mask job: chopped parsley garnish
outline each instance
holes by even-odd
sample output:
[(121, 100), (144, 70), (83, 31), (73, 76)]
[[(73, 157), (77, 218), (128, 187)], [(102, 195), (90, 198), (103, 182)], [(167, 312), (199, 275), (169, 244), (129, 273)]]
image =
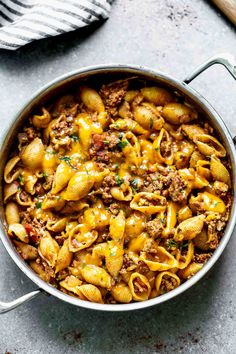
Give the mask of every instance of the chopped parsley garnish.
[(135, 179), (131, 180), (131, 186), (134, 192), (136, 192), (138, 187), (138, 179), (134, 178)]
[(160, 147), (156, 147), (155, 149), (156, 151), (160, 151)]
[(118, 170), (119, 166), (119, 164), (117, 162), (115, 165), (115, 169)]
[(126, 140), (120, 140), (118, 144), (117, 145), (118, 147), (122, 149), (128, 145), (128, 141)]
[(181, 244), (179, 248), (182, 250), (188, 248), (189, 243), (188, 242), (187, 240), (186, 243), (185, 241), (182, 245)]
[(110, 251), (110, 256), (112, 257), (116, 256), (116, 250), (111, 249), (113, 250)]
[(213, 205), (215, 206), (213, 207), (215, 207), (220, 203), (216, 201), (215, 201)]
[(44, 172), (42, 174), (43, 177), (47, 178), (49, 176), (48, 173)]
[(167, 248), (168, 250), (172, 248), (178, 248), (178, 243), (174, 240), (173, 239), (169, 239), (168, 241), (167, 239)]
[(150, 129), (153, 129), (154, 122), (153, 118), (150, 118)]
[(124, 179), (119, 177), (118, 173), (116, 173), (115, 178), (118, 185), (119, 186), (120, 186), (124, 183)]
[(102, 141), (105, 143), (103, 144), (109, 145), (109, 141), (107, 140)]
[(54, 151), (47, 150), (46, 152), (49, 154), (54, 155), (56, 155), (56, 152)]
[(62, 161), (65, 161), (70, 167), (77, 170), (77, 169), (71, 162), (71, 158), (68, 156), (63, 156), (58, 158)]
[(75, 142), (79, 141), (80, 140), (78, 134), (76, 133), (74, 133), (68, 136)]
[(165, 222), (165, 220), (164, 219), (160, 217), (159, 219), (162, 224), (166, 223)]
[(23, 184), (24, 183), (24, 179), (23, 179), (22, 175), (19, 175), (17, 179), (20, 184)]
[(39, 209), (42, 207), (42, 202), (36, 202), (36, 208)]
[(126, 139), (122, 140), (123, 138), (124, 133), (123, 135), (123, 133), (119, 133), (119, 140), (120, 140), (117, 145), (120, 149), (122, 149), (126, 146), (128, 145), (128, 141)]

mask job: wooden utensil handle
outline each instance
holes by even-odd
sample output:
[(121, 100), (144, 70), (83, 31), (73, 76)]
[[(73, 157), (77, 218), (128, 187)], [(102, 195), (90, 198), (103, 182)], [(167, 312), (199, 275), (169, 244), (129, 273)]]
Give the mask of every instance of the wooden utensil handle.
[(220, 9), (236, 26), (236, 0), (212, 0)]

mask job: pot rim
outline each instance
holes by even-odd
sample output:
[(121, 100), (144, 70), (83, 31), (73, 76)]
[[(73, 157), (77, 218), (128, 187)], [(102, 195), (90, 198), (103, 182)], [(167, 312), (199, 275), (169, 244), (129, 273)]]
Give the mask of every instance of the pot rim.
[[(68, 303), (85, 308), (89, 309), (105, 311), (126, 311), (142, 309), (162, 303), (173, 298), (187, 290), (199, 281), (214, 265), (221, 255), (230, 239), (234, 229), (234, 220), (236, 220), (236, 210), (235, 203), (236, 201), (235, 184), (233, 184), (234, 194), (231, 215), (224, 233), (219, 245), (211, 257), (199, 272), (175, 289), (163, 295), (145, 301), (126, 304), (99, 304), (82, 300), (66, 294), (48, 284), (39, 277), (27, 264), (20, 256), (15, 249), (10, 240), (5, 234), (4, 228), (1, 221), (1, 228), (0, 237), (9, 255), (17, 265), (25, 274), (29, 278), (37, 285), (46, 292)], [(2, 137), (3, 145), (10, 134), (10, 132), (22, 114), (33, 101), (39, 96), (43, 96), (55, 86), (63, 85), (66, 81), (86, 74), (90, 75), (115, 72), (134, 74), (146, 76), (155, 81), (161, 79), (166, 80), (176, 88), (192, 97), (193, 101), (197, 102), (202, 107), (204, 111), (208, 111), (213, 119), (219, 124), (221, 131), (224, 135), (227, 141), (231, 160), (231, 165), (236, 167), (236, 154), (234, 144), (231, 136), (221, 117), (204, 97), (187, 84), (163, 72), (143, 66), (128, 64), (117, 64), (107, 64), (88, 66), (72, 71), (62, 75), (51, 81), (36, 91), (28, 101), (24, 104), (11, 121), (10, 127), (5, 130)], [(232, 168), (233, 180), (235, 172)]]

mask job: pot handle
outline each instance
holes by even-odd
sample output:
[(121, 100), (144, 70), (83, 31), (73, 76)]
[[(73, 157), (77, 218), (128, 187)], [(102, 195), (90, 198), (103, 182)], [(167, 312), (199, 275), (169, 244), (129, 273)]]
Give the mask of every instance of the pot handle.
[(185, 78), (184, 83), (188, 84), (200, 74), (211, 66), (215, 64), (220, 64), (224, 66), (229, 72), (233, 77), (236, 81), (236, 61), (234, 57), (229, 53), (221, 53), (210, 58), (197, 67), (192, 73)]
[(43, 293), (44, 292), (40, 289), (35, 290), (17, 299), (7, 303), (3, 302), (0, 301), (0, 314), (2, 314), (8, 312), (21, 305), (25, 303)]

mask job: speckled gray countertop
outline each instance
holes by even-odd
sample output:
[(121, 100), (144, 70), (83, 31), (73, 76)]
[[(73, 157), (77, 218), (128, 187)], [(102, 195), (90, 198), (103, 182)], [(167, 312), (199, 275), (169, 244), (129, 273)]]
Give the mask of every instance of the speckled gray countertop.
[[(50, 297), (43, 296), (11, 312), (0, 317), (0, 354), (7, 352), (20, 354), (109, 353), (185, 353), (232, 354), (236, 353), (236, 234), (235, 232), (226, 250), (211, 273), (190, 290), (170, 302), (149, 309), (125, 313), (103, 313), (77, 308)], [(204, 0), (115, 0), (110, 19), (102, 25), (69, 34), (63, 36), (34, 43), (16, 52), (8, 52), (0, 51), (0, 130), (10, 125), (11, 119), (26, 99), (36, 90), (49, 81), (66, 72), (87, 65), (112, 62), (140, 64), (159, 69), (182, 79), (197, 65), (208, 57), (218, 52), (229, 51), (236, 55), (236, 32), (231, 24)], [(224, 68), (217, 66), (210, 69), (191, 84), (208, 99), (222, 116), (232, 133), (236, 135), (236, 83)], [(6, 301), (17, 297), (35, 288), (34, 284), (23, 275), (0, 244), (0, 299)]]

